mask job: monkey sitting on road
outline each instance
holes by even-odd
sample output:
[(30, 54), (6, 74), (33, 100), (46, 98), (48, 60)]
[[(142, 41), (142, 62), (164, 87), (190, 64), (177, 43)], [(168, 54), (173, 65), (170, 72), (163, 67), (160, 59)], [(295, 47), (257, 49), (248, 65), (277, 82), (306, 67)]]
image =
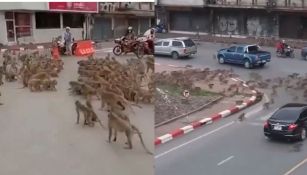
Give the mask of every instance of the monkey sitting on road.
[(115, 114), (111, 112), (109, 112), (108, 117), (108, 124), (109, 132), (108, 141), (110, 144), (112, 135), (112, 130), (114, 130), (114, 140), (116, 141), (117, 132), (124, 132), (127, 138), (127, 141), (128, 147), (124, 147), (127, 149), (131, 149), (133, 148), (132, 141), (132, 135), (136, 132), (138, 135), (142, 145), (145, 150), (148, 154), (152, 155), (152, 154), (145, 145), (142, 137), (141, 133), (138, 128), (133, 125), (128, 121), (123, 119)]

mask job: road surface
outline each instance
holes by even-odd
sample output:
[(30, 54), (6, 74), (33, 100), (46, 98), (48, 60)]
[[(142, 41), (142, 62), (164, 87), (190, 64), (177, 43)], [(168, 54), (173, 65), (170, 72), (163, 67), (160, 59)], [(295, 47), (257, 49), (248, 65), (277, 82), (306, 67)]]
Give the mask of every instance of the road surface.
[[(229, 117), (211, 125), (203, 127), (189, 134), (157, 147), (155, 159), (155, 171), (156, 175), (197, 175), (201, 174), (220, 175), (228, 174), (229, 175), (248, 175), (271, 174), (282, 175), (288, 172), (306, 158), (307, 152), (307, 148), (306, 141), (302, 142), (270, 141), (266, 140), (263, 134), (263, 123), (277, 107), (291, 101), (292, 97), (281, 89), (274, 105), (267, 111), (263, 111), (259, 104), (245, 110), (248, 114), (249, 118), (242, 122), (238, 122), (237, 118), (240, 113)], [(263, 68), (247, 69), (241, 66), (227, 64), (221, 65), (213, 57), (217, 50), (224, 47), (229, 47), (226, 45), (201, 42), (198, 47), (198, 51), (197, 55), (191, 58), (174, 60), (169, 57), (156, 56), (157, 69), (160, 66), (182, 66), (191, 65), (195, 68), (228, 69), (232, 68), (243, 80), (249, 80), (249, 72), (257, 72), (265, 78), (271, 78), (282, 77), (295, 72), (302, 74), (306, 73), (307, 62), (300, 59), (298, 49), (296, 52), (296, 59), (290, 59), (276, 58), (274, 52), (274, 48), (263, 47), (263, 49), (273, 53), (271, 62)], [(299, 175), (306, 174), (307, 166), (306, 163), (293, 170), (292, 175)]]
[[(134, 150), (128, 150), (124, 149), (126, 139), (122, 133), (119, 134), (118, 142), (110, 144), (106, 142), (108, 132), (97, 124), (92, 128), (82, 126), (83, 118), (78, 126), (76, 123), (76, 112), (74, 106), (74, 101), (79, 98), (68, 95), (69, 81), (77, 79), (77, 63), (78, 59), (71, 57), (64, 57), (65, 64), (64, 69), (60, 74), (56, 92), (52, 92), (30, 93), (29, 89), (18, 89), (23, 86), (20, 82), (6, 83), (0, 87), (1, 94), (0, 101), (5, 104), (0, 107), (0, 174), (7, 175), (38, 175), (42, 174), (47, 175), (93, 175), (97, 174), (114, 175), (154, 175), (153, 164), (154, 160), (153, 156), (145, 153), (139, 141), (138, 137), (133, 136)], [(146, 144), (153, 153), (154, 147), (153, 143), (154, 137), (153, 124), (154, 126), (154, 109), (153, 105), (143, 105), (142, 109), (135, 108), (136, 115), (130, 117), (132, 122), (141, 130)], [(96, 112), (106, 127), (107, 121), (106, 114), (98, 109), (100, 104), (96, 100), (93, 104)]]

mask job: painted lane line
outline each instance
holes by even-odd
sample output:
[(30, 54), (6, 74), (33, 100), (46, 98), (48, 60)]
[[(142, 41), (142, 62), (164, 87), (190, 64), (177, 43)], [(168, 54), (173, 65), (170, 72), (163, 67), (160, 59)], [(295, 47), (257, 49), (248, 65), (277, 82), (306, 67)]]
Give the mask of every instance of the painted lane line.
[(153, 63), (156, 65), (162, 65), (159, 63)]
[(306, 163), (307, 163), (307, 158), (305, 159), (291, 169), (287, 172), (283, 175), (290, 175), (292, 173), (301, 166)]
[(163, 156), (165, 156), (165, 155), (177, 150), (185, 146), (198, 140), (202, 138), (210, 135), (231, 125), (235, 123), (234, 121), (231, 122), (226, 124), (220, 127), (209, 132), (195, 138), (189, 141), (177, 146), (170, 149), (169, 150), (157, 155), (156, 157), (155, 155), (155, 159), (157, 159)]
[(177, 67), (179, 66), (169, 64), (168, 66), (173, 67)]
[(234, 81), (238, 81), (238, 80), (234, 78), (230, 78)]
[(231, 156), (222, 161), (217, 164), (217, 166), (219, 166), (234, 158), (234, 156)]
[(248, 125), (257, 126), (263, 126), (264, 124), (265, 123), (253, 122), (247, 122)]

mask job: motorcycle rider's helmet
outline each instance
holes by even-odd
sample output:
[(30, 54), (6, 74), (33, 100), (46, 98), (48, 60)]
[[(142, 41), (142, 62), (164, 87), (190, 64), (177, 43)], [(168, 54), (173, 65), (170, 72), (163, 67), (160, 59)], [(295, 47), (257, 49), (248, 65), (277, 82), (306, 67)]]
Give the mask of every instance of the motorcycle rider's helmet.
[(130, 25), (128, 28), (129, 33), (130, 32), (132, 32), (132, 28), (133, 29)]

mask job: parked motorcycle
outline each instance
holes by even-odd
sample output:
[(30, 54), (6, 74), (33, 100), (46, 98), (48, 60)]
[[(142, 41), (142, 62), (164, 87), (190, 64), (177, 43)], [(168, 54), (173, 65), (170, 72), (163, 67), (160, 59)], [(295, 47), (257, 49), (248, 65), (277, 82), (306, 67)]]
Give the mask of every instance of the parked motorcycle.
[(156, 25), (155, 29), (156, 33), (166, 33), (167, 31), (166, 25), (162, 24), (158, 24), (160, 25)]
[(287, 46), (284, 50), (284, 51), (283, 53), (281, 49), (277, 49), (276, 54), (277, 57), (287, 57), (294, 58), (295, 57), (294, 53), (294, 49), (289, 46)]
[(114, 40), (114, 41), (116, 44), (116, 45), (113, 49), (113, 51), (114, 55), (118, 56), (122, 54), (123, 52), (130, 53), (128, 52), (132, 52), (139, 58), (141, 58), (146, 54), (145, 47), (143, 44), (143, 41), (142, 41), (138, 39), (134, 40), (130, 42), (127, 41), (125, 37), (121, 37)]

